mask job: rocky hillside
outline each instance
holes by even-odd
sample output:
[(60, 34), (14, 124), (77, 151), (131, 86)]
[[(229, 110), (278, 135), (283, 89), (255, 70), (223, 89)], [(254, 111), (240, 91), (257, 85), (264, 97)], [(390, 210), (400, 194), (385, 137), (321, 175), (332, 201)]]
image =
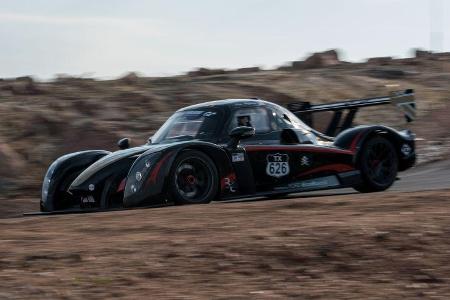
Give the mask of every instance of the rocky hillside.
[[(234, 70), (201, 68), (183, 75), (172, 77), (140, 77), (133, 73), (118, 79), (100, 81), (93, 78), (78, 78), (67, 76), (60, 76), (49, 82), (39, 82), (30, 77), (0, 80), (0, 194), (12, 193), (38, 197), (41, 180), (49, 163), (63, 153), (90, 148), (115, 149), (116, 140), (124, 136), (131, 137), (135, 144), (142, 144), (164, 121), (174, 110), (187, 105), (215, 99), (257, 97), (283, 104), (299, 99), (308, 100), (315, 103), (346, 99), (384, 95), (393, 89), (412, 88), (416, 90), (419, 113), (419, 119), (411, 126), (424, 141), (420, 141), (421, 161), (439, 158), (448, 144), (450, 85), (450, 53), (433, 54), (425, 51), (417, 51), (415, 57), (406, 59), (396, 59), (388, 57), (372, 58), (365, 63), (350, 63), (339, 60), (338, 53), (334, 50), (314, 54), (303, 61), (292, 62), (273, 70), (262, 70), (256, 67)], [(360, 113), (357, 119), (357, 123), (379, 123), (404, 127), (402, 116), (391, 107), (368, 109)]]

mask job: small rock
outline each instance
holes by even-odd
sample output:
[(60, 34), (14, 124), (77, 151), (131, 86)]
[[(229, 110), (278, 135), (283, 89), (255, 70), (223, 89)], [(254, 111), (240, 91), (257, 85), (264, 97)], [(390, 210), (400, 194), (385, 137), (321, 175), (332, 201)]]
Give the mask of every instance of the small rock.
[(377, 231), (379, 232), (375, 232), (374, 236), (376, 240), (380, 241), (388, 239), (388, 238), (390, 234), (389, 232), (385, 231)]
[(368, 64), (383, 65), (387, 65), (391, 62), (393, 58), (389, 56), (387, 57), (379, 57), (369, 58), (367, 62)]

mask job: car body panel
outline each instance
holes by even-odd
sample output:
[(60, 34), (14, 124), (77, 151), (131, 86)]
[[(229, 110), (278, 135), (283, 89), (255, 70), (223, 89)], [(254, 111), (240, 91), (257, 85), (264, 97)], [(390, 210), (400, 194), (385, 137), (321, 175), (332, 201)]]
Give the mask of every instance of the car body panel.
[(89, 150), (87, 151), (82, 151), (68, 154), (61, 157), (54, 161), (47, 171), (44, 179), (40, 204), (41, 211), (53, 211), (61, 208), (62, 203), (58, 203), (56, 198), (59, 193), (68, 190), (69, 187), (74, 179), (85, 169), (100, 159), (110, 154), (112, 152), (101, 150)]
[[(227, 176), (234, 171), (226, 151), (221, 147), (212, 143), (200, 141), (186, 141), (162, 145), (158, 147), (151, 148), (138, 157), (129, 171), (126, 182), (124, 196), (124, 206), (128, 207), (148, 204), (153, 201), (158, 201), (158, 199), (164, 198), (166, 193), (164, 189), (169, 175), (171, 166), (174, 160), (180, 151), (188, 149), (201, 151), (207, 154), (216, 164), (219, 176), (218, 180)], [(138, 186), (136, 179), (136, 172), (141, 172), (143, 175), (142, 183)], [(133, 191), (135, 187), (137, 190)]]

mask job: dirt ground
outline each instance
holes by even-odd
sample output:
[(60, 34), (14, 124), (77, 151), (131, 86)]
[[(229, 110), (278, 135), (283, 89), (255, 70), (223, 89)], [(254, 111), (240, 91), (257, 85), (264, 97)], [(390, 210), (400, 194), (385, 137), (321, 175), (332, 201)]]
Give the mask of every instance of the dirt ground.
[(112, 297), (134, 299), (371, 299), (450, 299), (450, 214), (449, 190), (411, 193), (390, 192), (374, 194), (352, 194), (336, 196), (322, 196), (190, 206), (157, 208), (88, 214), (9, 218), (0, 219), (0, 299), (104, 299)]

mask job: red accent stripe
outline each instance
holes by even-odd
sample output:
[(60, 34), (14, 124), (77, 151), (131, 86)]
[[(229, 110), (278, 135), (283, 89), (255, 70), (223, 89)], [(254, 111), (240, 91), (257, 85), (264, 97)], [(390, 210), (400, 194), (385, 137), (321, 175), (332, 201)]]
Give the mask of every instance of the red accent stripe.
[(156, 181), (156, 179), (159, 173), (162, 166), (166, 161), (172, 153), (173, 152), (169, 152), (157, 163), (155, 167), (152, 171), (146, 183), (146, 185), (157, 182)]
[(126, 182), (126, 178), (124, 178), (120, 183), (118, 187), (117, 192), (122, 192), (125, 188)]
[(357, 144), (361, 137), (363, 133), (363, 130), (361, 133), (360, 131), (352, 141), (351, 145), (350, 146), (350, 150), (353, 152), (357, 151), (356, 150)]
[(270, 146), (256, 146), (250, 145), (252, 146), (245, 146), (245, 150), (248, 152), (265, 151), (280, 151), (303, 152), (308, 152), (329, 153), (346, 154), (353, 155), (353, 151), (334, 148), (311, 146), (280, 146), (276, 145)]
[(322, 166), (306, 171), (295, 176), (295, 177), (299, 177), (309, 175), (315, 173), (327, 171), (338, 172), (342, 172), (351, 171), (355, 169), (352, 166), (344, 164), (332, 164), (330, 165), (326, 165)]

